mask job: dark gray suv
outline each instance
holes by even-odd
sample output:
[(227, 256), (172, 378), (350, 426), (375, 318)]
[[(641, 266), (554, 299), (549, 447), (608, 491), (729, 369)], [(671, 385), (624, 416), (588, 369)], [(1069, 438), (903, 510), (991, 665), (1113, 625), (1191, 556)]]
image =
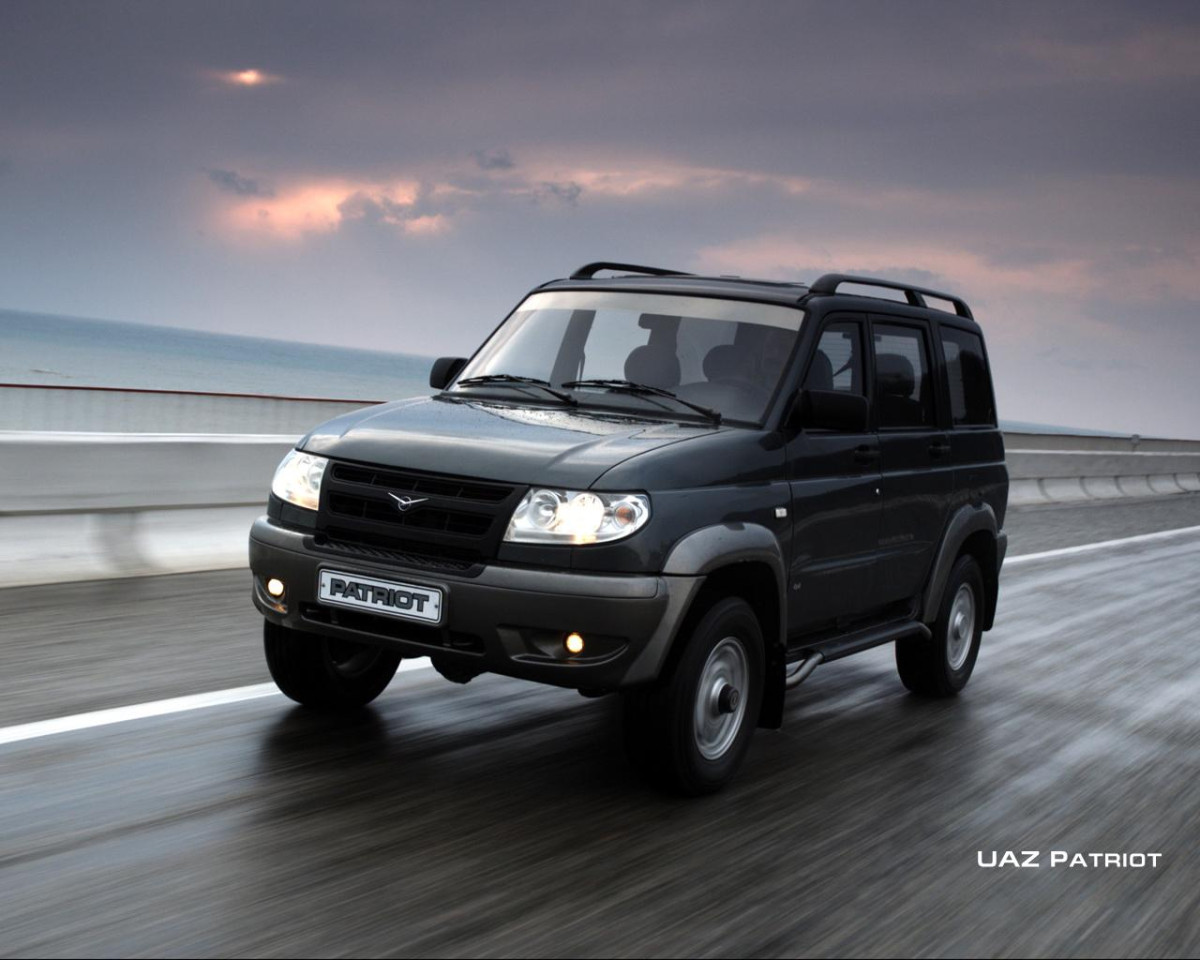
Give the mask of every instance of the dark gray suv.
[(629, 758), (647, 777), (690, 795), (725, 785), (741, 764), (756, 726), (779, 727), (787, 691), (825, 662), (893, 642), (901, 681), (919, 696), (953, 696), (967, 683), (996, 608), (1008, 482), (983, 336), (964, 300), (947, 294), (871, 278), (831, 275), (807, 285), (699, 276), (624, 264), (595, 263), (531, 291), (471, 358), (442, 358), (430, 373), (435, 395), (383, 404), (333, 419), (304, 437), (275, 473), (267, 514), (253, 525), (250, 542), (254, 602), (265, 617), (265, 651), (272, 675), (284, 694), (314, 709), (359, 709), (386, 688), (402, 657), (428, 657), (443, 677), (463, 684), (486, 671), (623, 698)]

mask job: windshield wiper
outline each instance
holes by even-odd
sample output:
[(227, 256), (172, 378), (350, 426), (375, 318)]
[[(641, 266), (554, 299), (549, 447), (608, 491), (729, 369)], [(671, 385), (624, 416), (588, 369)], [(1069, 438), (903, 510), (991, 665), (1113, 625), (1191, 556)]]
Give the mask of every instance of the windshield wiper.
[(532, 387), (536, 387), (543, 390), (561, 401), (570, 405), (578, 405), (578, 400), (569, 394), (553, 388), (548, 381), (542, 379), (505, 374), (487, 374), (468, 378), (458, 381), (456, 386), (484, 386), (488, 385), (505, 386), (521, 389)]
[(630, 394), (663, 397), (676, 401), (718, 424), (722, 423), (722, 415), (720, 411), (691, 402), (664, 388), (638, 383), (623, 379), (597, 379), (571, 380), (562, 384), (564, 388), (586, 387), (597, 387)]

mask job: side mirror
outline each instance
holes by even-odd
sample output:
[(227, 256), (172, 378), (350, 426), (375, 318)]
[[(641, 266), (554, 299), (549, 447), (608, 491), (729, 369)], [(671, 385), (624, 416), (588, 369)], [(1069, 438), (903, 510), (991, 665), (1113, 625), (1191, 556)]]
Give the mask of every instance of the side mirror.
[(468, 358), (456, 357), (443, 357), (436, 360), (433, 365), (429, 377), (429, 386), (434, 389), (440, 390), (445, 388), (457, 375), (466, 363)]
[(839, 391), (811, 390), (801, 390), (789, 421), (791, 426), (850, 433), (866, 432), (869, 422), (869, 405), (867, 399), (861, 395)]

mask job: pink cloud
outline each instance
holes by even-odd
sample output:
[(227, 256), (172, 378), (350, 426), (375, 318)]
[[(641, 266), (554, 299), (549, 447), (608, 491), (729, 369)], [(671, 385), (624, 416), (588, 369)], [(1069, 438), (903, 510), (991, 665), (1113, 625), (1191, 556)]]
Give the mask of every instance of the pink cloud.
[(237, 236), (288, 241), (301, 240), (305, 235), (329, 232), (336, 229), (348, 216), (348, 205), (358, 197), (373, 197), (400, 206), (411, 205), (417, 197), (419, 184), (414, 181), (400, 181), (384, 184), (359, 182), (335, 178), (302, 181), (278, 188), (274, 197), (256, 197), (241, 199), (221, 198), (216, 220), (226, 233)]
[(628, 160), (605, 163), (551, 165), (536, 163), (490, 170), (483, 177), (465, 161), (457, 166), (442, 164), (434, 170), (414, 170), (390, 181), (317, 176), (278, 186), (274, 197), (217, 198), (216, 222), (227, 234), (288, 241), (335, 230), (346, 221), (372, 218), (410, 234), (430, 234), (448, 231), (456, 218), (484, 197), (503, 197), (527, 201), (575, 204), (582, 198), (639, 199), (676, 192), (701, 194), (758, 186), (770, 187), (789, 197), (809, 190), (813, 182), (803, 178), (684, 164), (660, 160)]
[(1063, 73), (1080, 80), (1106, 80), (1122, 82), (1142, 82), (1200, 77), (1200, 31), (1182, 24), (1177, 30), (1153, 29), (1112, 39), (1093, 41), (1073, 41), (1038, 38), (1024, 44), (1025, 52), (1055, 72)]
[(997, 318), (998, 323), (991, 327), (1002, 339), (1015, 340), (1041, 330), (1047, 322), (1108, 337), (1112, 329), (1088, 316), (1085, 301), (1103, 290), (1106, 282), (1090, 260), (1075, 257), (1021, 265), (1003, 264), (966, 249), (921, 242), (862, 242), (856, 241), (808, 242), (786, 237), (766, 236), (701, 249), (696, 262), (701, 272), (725, 273), (812, 282), (820, 273), (854, 271), (893, 280), (913, 271), (932, 274), (936, 279), (929, 284), (961, 296), (974, 306), (977, 316)]
[(547, 165), (535, 164), (529, 172), (534, 179), (550, 182), (569, 182), (577, 184), (588, 194), (599, 196), (625, 198), (676, 191), (703, 192), (758, 186), (772, 186), (788, 194), (800, 194), (811, 188), (812, 181), (802, 177), (779, 175), (742, 170), (692, 165), (660, 159), (620, 159), (610, 163), (585, 162), (577, 164)]

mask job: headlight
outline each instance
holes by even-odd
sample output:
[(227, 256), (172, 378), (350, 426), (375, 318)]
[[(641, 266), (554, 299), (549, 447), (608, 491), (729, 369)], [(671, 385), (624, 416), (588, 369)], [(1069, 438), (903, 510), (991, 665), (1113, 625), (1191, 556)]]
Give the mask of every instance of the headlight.
[(650, 499), (643, 494), (605, 493), (539, 488), (533, 488), (525, 496), (514, 512), (505, 535), (505, 541), (571, 544), (584, 544), (613, 541), (631, 535), (648, 521), (650, 514)]
[(284, 458), (276, 470), (271, 488), (274, 495), (287, 502), (306, 509), (316, 510), (319, 503), (321, 482), (328, 462), (326, 458), (315, 456), (293, 449)]

